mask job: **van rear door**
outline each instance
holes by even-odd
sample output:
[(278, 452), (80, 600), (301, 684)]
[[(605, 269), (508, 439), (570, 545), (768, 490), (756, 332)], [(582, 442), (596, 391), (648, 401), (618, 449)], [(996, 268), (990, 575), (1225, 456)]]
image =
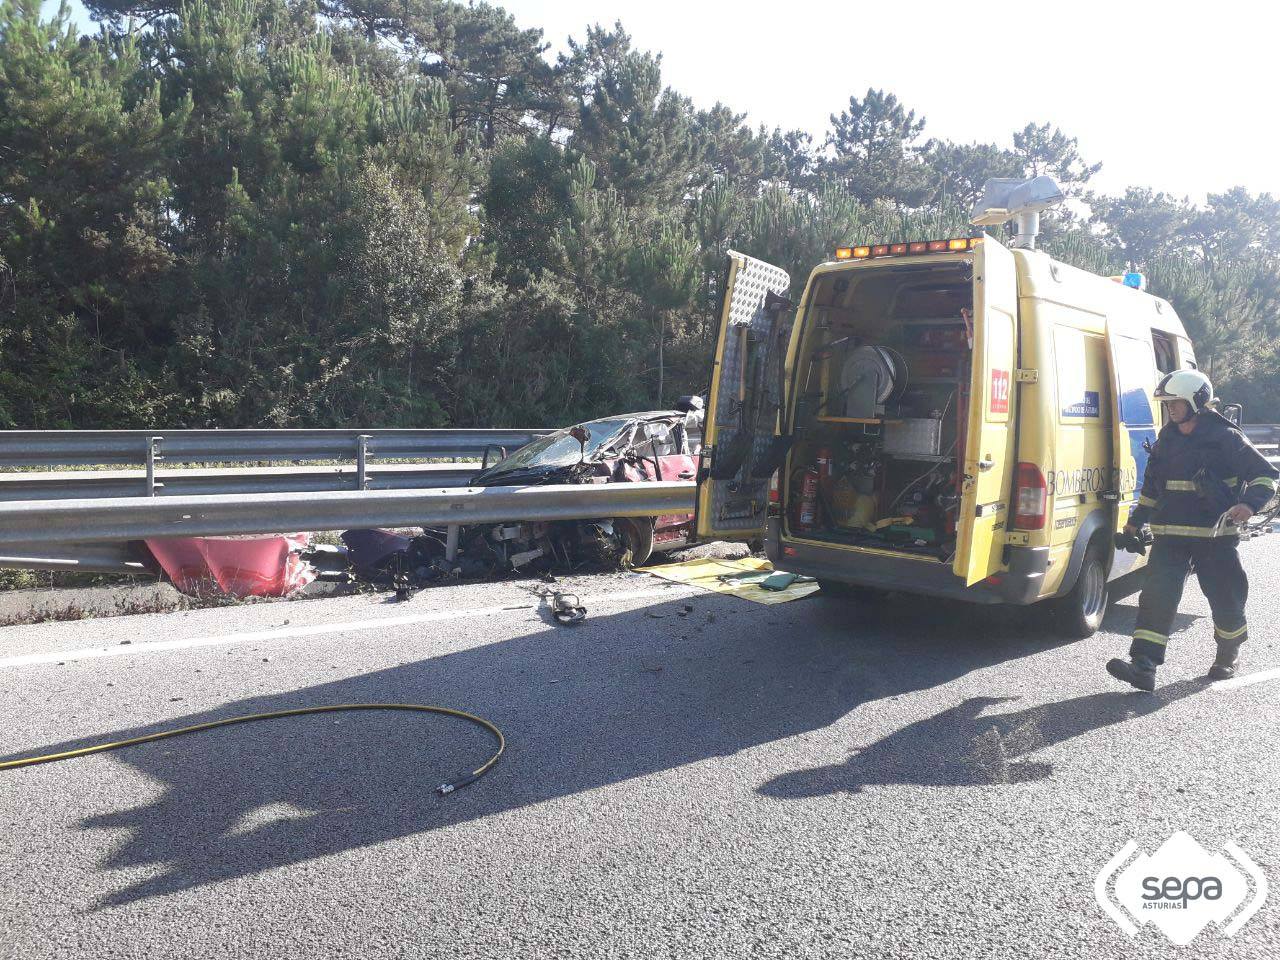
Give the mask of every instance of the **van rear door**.
[(699, 468), (694, 527), (696, 539), (745, 540), (763, 538), (768, 509), (770, 480), (777, 464), (770, 462), (784, 393), (783, 370), (793, 316), (785, 299), (791, 280), (785, 270), (730, 250), (720, 316), (720, 325), (705, 416), (703, 445)]
[(1117, 503), (1118, 510), (1113, 522), (1116, 529), (1121, 529), (1141, 491), (1141, 486), (1148, 459), (1147, 443), (1153, 443), (1156, 435), (1153, 392), (1157, 375), (1151, 343), (1119, 331), (1109, 319), (1107, 326), (1107, 346), (1109, 354), (1113, 452), (1111, 482), (1107, 497)]
[(999, 569), (1005, 540), (1012, 469), (1010, 460), (1013, 450), (1011, 425), (1016, 414), (1016, 393), (1013, 389), (1017, 367), (1016, 334), (1017, 294), (1016, 268), (1013, 254), (990, 236), (985, 236), (975, 251), (973, 275), (974, 295), (974, 339), (968, 413), (963, 458), (964, 480), (957, 529), (957, 548), (953, 569), (970, 586), (986, 578)]

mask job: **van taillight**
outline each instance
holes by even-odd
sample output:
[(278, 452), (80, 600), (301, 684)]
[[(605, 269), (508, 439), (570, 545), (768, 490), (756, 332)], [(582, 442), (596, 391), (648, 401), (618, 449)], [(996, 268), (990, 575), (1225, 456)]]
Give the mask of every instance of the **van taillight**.
[(1020, 462), (1017, 467), (1013, 527), (1025, 530), (1037, 530), (1045, 528), (1047, 493), (1044, 475), (1035, 464)]

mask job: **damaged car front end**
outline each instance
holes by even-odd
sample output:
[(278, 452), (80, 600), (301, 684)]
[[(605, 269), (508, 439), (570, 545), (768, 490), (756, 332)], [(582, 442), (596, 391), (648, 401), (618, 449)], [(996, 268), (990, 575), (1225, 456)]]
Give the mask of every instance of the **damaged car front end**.
[[(608, 518), (549, 522), (516, 520), (463, 527), (456, 531), (456, 546), (450, 546), (448, 528), (429, 528), (404, 543), (368, 536), (372, 531), (349, 531), (342, 536), (363, 579), (419, 583), (516, 571), (570, 570), (588, 566), (618, 569), (644, 564), (652, 554), (686, 546), (692, 531), (692, 514), (678, 514), (653, 518)], [(701, 445), (703, 411), (700, 397), (685, 397), (671, 410), (632, 413), (581, 423), (537, 439), (473, 476), (471, 486), (510, 486), (596, 484), (627, 482), (686, 481), (694, 479)]]
[[(587, 422), (538, 439), (472, 478), (473, 486), (518, 486), (548, 484), (587, 484), (691, 480), (695, 476), (702, 432), (701, 398), (683, 398), (675, 410), (641, 412)], [(521, 569), (531, 565), (570, 568), (587, 564), (621, 568), (645, 563), (653, 553), (684, 547), (691, 533), (692, 515), (679, 514), (654, 518), (611, 518), (543, 523), (519, 522), (482, 526), (467, 531), (464, 551), (471, 555), (490, 553), (496, 568)]]

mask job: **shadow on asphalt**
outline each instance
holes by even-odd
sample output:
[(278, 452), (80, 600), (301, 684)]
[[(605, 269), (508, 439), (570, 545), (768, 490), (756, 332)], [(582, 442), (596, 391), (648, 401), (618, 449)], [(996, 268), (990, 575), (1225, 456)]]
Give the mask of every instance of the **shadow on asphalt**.
[[(1105, 613), (1101, 630), (1126, 636), (1131, 635), (1135, 625), (1138, 610), (1136, 604), (1128, 606), (1111, 604)], [(1190, 614), (1180, 612), (1175, 615), (1173, 626), (1170, 634), (1172, 642), (1176, 644), (1177, 634), (1204, 618), (1202, 615)]]
[[(710, 594), (660, 603), (565, 628), (540, 625), (523, 636), (270, 696), (242, 699), (210, 711), (49, 747), (58, 751), (231, 716), (326, 703), (413, 702), (455, 706), (493, 719), (508, 735), (508, 756), (482, 781), (444, 799), (433, 788), (489, 754), (488, 735), (460, 721), (417, 715), (369, 713), (287, 719), (211, 731), (111, 754), (141, 771), (160, 792), (154, 801), (82, 822), (83, 829), (128, 830), (102, 866), (109, 868), (149, 867), (156, 873), (102, 898), (97, 908), (129, 903), (477, 819), (720, 756), (828, 726), (864, 702), (942, 685), (969, 672), (1037, 653), (1066, 641), (1048, 639), (1023, 610), (904, 600), (879, 607), (822, 597), (769, 608)], [(1167, 703), (1168, 691), (1154, 700), (1112, 692), (992, 720), (977, 716), (993, 699), (974, 700), (882, 741), (839, 768), (786, 775), (763, 788), (770, 796), (801, 796), (875, 782), (969, 783), (952, 764), (939, 776), (924, 761), (901, 765), (930, 744), (968, 740), (994, 726), (1005, 751), (1005, 779), (1048, 773), (1015, 758), (1033, 747), (1009, 747), (1011, 732), (1034, 721), (1050, 743)], [(1177, 697), (1193, 690), (1175, 685)]]
[(1178, 681), (1149, 694), (1126, 689), (1078, 697), (1007, 714), (983, 715), (986, 709), (1018, 698), (978, 697), (906, 727), (855, 753), (846, 763), (786, 773), (765, 784), (759, 792), (767, 796), (791, 799), (858, 791), (869, 785), (967, 786), (1016, 783), (1047, 779), (1054, 771), (1049, 763), (1022, 759), (1026, 754), (1099, 729), (1156, 712), (1169, 704), (1204, 689), (1210, 683), (1206, 678)]

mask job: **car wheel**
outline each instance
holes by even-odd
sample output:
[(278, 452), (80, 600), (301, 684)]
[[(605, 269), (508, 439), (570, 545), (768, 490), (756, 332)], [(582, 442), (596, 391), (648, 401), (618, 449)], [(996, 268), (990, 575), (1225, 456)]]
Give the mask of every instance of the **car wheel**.
[(614, 521), (615, 527), (623, 536), (625, 545), (623, 553), (623, 565), (627, 567), (641, 566), (652, 556), (654, 544), (654, 534), (652, 520), (640, 519), (620, 519)]
[(1091, 636), (1100, 628), (1106, 610), (1109, 594), (1105, 565), (1101, 551), (1091, 544), (1086, 554), (1075, 584), (1069, 593), (1052, 601), (1052, 609), (1059, 631), (1068, 638), (1082, 639)]

